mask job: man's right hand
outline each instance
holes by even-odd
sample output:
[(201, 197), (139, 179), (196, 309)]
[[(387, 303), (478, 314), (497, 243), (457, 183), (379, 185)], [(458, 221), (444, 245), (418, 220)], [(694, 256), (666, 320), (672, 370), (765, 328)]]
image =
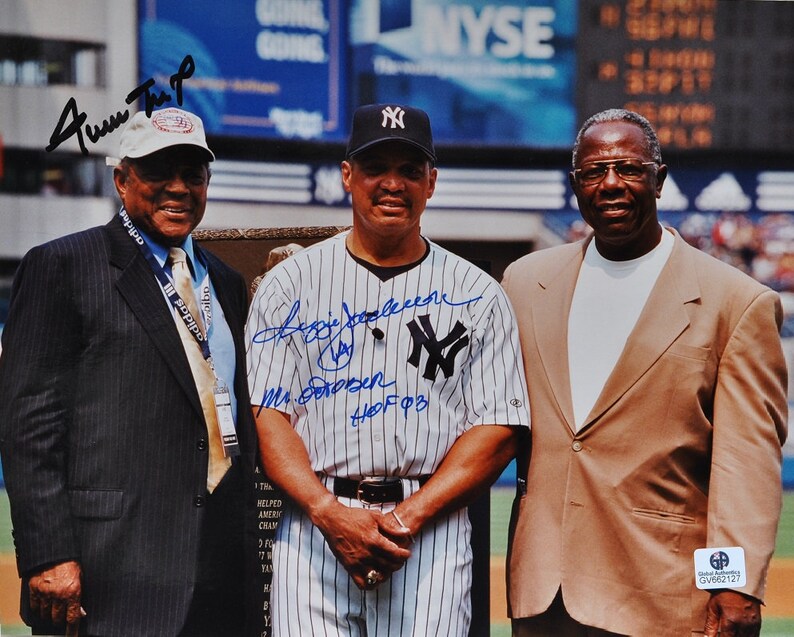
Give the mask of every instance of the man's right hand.
[(51, 621), (56, 625), (67, 625), (67, 634), (77, 634), (77, 627), (81, 619), (85, 614), (81, 607), (81, 567), (76, 561), (68, 561), (54, 565), (30, 577), (29, 584), (30, 606), (33, 612), (39, 614), (42, 619)]
[[(307, 514), (311, 522), (323, 535), (331, 551), (360, 589), (372, 589), (402, 567), (411, 554), (407, 548), (398, 544), (400, 532), (392, 532), (390, 538), (383, 535), (379, 522), (383, 515), (379, 509), (370, 510), (346, 506), (340, 503), (321, 481), (313, 468), (304, 442), (292, 426), (290, 418), (286, 413), (253, 405), (252, 409), (257, 426), (260, 452), (267, 477), (289, 497), (293, 503)], [(374, 579), (367, 581), (371, 571)]]
[(360, 589), (372, 589), (373, 585), (367, 583), (367, 574), (374, 569), (380, 576), (376, 586), (402, 567), (411, 554), (410, 550), (400, 546), (381, 533), (378, 521), (382, 516), (381, 510), (370, 510), (347, 507), (338, 502), (331, 493), (311, 514), (312, 522), (321, 530), (331, 550), (350, 575)]

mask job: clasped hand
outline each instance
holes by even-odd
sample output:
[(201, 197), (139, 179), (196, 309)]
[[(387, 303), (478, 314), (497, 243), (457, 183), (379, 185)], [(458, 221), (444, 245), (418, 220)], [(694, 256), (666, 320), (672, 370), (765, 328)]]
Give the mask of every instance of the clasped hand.
[[(402, 527), (392, 515), (373, 509), (349, 508), (337, 502), (334, 497), (315, 517), (314, 522), (322, 532), (330, 549), (360, 589), (371, 589), (390, 577), (392, 573), (400, 569), (411, 555), (409, 548), (411, 535), (409, 530)], [(378, 574), (375, 583), (368, 583), (367, 576), (372, 570)]]

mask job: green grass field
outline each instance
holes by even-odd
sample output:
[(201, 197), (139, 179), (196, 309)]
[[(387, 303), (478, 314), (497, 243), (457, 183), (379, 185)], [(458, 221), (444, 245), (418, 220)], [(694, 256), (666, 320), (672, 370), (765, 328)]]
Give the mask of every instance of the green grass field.
[(11, 535), (11, 527), (9, 506), (7, 494), (4, 489), (0, 489), (0, 553), (13, 553), (13, 545)]
[[(775, 556), (783, 558), (794, 558), (794, 490), (784, 492), (783, 508), (778, 530)], [(794, 608), (791, 613), (794, 614)], [(794, 631), (790, 634), (794, 635)]]
[[(491, 555), (502, 556), (506, 554), (506, 535), (513, 496), (513, 489), (494, 488), (491, 495), (491, 517), (490, 521)], [(783, 511), (779, 529), (775, 557), (794, 558), (794, 491), (789, 491), (784, 494)], [(5, 491), (0, 488), (0, 553), (13, 553), (8, 502)], [(792, 619), (771, 618), (763, 620), (762, 637), (794, 637), (794, 609), (792, 609)], [(5, 637), (30, 635), (29, 630), (20, 625), (0, 627), (0, 636)], [(509, 637), (510, 629), (508, 624), (495, 624), (491, 626), (490, 637)], [(0, 591), (0, 594), (10, 594), (16, 597), (19, 593), (15, 591)]]
[[(0, 553), (6, 553), (13, 554), (13, 545), (11, 535), (11, 528), (9, 507), (7, 495), (4, 489), (0, 489)], [(0, 625), (0, 637), (27, 635), (31, 634), (29, 629), (20, 623), (19, 625)], [(7, 595), (12, 596), (17, 599), (19, 594), (18, 590), (8, 591), (4, 590), (0, 590), (0, 595), (6, 596)]]

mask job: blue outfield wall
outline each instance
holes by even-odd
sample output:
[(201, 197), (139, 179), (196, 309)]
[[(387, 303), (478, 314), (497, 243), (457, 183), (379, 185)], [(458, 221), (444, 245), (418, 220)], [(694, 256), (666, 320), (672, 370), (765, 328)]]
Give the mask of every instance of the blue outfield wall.
[(515, 487), (516, 483), (516, 463), (515, 460), (509, 463), (494, 485), (500, 487)]
[(782, 481), (785, 489), (794, 489), (794, 457), (788, 456), (783, 456), (782, 477)]

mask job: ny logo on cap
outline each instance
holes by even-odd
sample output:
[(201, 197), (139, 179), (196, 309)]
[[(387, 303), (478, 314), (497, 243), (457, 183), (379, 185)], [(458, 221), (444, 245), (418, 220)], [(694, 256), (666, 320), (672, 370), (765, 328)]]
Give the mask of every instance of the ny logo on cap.
[(386, 128), (389, 121), (391, 122), (391, 128), (393, 129), (398, 127), (404, 129), (403, 119), (405, 112), (402, 108), (398, 106), (393, 108), (387, 105), (382, 111), (383, 119), (381, 124), (383, 128)]

